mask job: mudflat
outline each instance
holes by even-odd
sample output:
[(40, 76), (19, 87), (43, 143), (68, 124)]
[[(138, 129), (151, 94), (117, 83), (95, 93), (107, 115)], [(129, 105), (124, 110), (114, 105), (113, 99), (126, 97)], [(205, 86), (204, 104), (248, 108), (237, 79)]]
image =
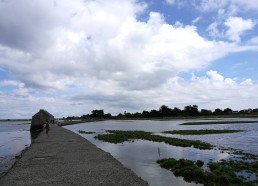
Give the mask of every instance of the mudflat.
[(108, 153), (100, 149), (82, 137), (68, 130), (56, 125), (51, 125), (49, 134), (48, 135), (42, 132), (39, 135), (33, 142), (31, 146), (25, 151), (15, 164), (12, 169), (9, 170), (7, 174), (0, 178), (0, 186), (23, 185), (56, 185), (60, 185), (64, 186), (69, 185), (81, 185), (94, 186), (98, 185), (109, 186), (146, 186), (149, 184), (140, 178), (133, 172), (125, 167)]

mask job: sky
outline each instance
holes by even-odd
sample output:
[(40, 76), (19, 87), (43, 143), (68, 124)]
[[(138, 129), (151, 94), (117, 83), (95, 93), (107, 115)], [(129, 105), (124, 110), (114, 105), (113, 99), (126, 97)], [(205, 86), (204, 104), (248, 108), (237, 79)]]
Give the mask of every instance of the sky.
[(8, 119), (29, 118), (40, 109), (46, 109), (56, 117), (79, 116), (90, 113), (94, 109), (104, 109), (105, 113), (115, 114), (126, 112), (141, 112), (145, 110), (158, 109), (162, 105), (183, 109), (187, 105), (198, 105), (198, 109), (230, 108), (234, 110), (253, 108), (258, 108), (258, 40), (258, 0), (109, 0), (0, 0), (0, 119)]

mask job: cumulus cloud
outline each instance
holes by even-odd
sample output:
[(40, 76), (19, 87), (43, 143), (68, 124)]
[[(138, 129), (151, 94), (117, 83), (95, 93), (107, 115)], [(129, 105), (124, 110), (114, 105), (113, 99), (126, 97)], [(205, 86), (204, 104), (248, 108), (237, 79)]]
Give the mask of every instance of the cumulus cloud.
[(204, 14), (214, 13), (217, 15), (212, 18), (216, 20), (209, 24), (207, 30), (212, 38), (217, 39), (221, 39), (226, 38), (234, 42), (240, 42), (241, 40), (240, 36), (247, 30), (251, 30), (255, 27), (256, 21), (251, 19), (246, 19), (242, 17), (245, 14), (250, 16), (249, 11), (258, 11), (258, 0), (251, 1), (247, 0), (248, 1), (236, 0), (203, 0), (199, 1), (195, 1), (192, 3), (195, 8), (201, 12), (206, 13)]
[[(13, 76), (24, 82), (26, 87), (30, 87), (46, 89), (64, 89), (68, 86), (84, 80), (90, 81), (94, 80), (98, 83), (110, 79), (114, 85), (131, 89), (147, 89), (164, 83), (170, 76), (174, 76), (182, 71), (188, 71), (205, 67), (213, 61), (223, 56), (228, 52), (223, 49), (228, 48), (229, 43), (216, 43), (203, 39), (197, 32), (195, 27), (191, 26), (175, 26), (167, 24), (160, 13), (151, 12), (147, 22), (142, 22), (137, 20), (137, 15), (142, 12), (145, 6), (132, 1), (122, 1), (112, 0), (112, 7), (109, 1), (77, 1), (71, 6), (71, 10), (67, 11), (67, 7), (70, 5), (69, 1), (64, 1), (53, 4), (46, 3), (46, 5), (42, 6), (43, 1), (38, 4), (33, 3), (34, 11), (25, 12), (19, 11), (26, 17), (39, 17), (40, 21), (30, 19), (28, 23), (24, 25), (19, 25), (13, 24), (14, 21), (5, 24), (11, 35), (16, 35), (16, 30), (25, 30), (24, 33), (20, 33), (19, 38), (25, 46), (16, 43), (16, 39), (12, 40), (11, 37), (0, 44), (1, 60), (1, 66), (9, 70)], [(32, 25), (40, 23), (45, 21), (47, 26), (41, 25), (38, 30), (32, 30), (25, 25)], [(2, 1), (3, 7), (9, 5), (8, 9), (12, 8), (12, 4)], [(54, 18), (45, 17), (46, 12)], [(53, 12), (62, 13), (64, 20), (60, 17), (60, 15)], [(207, 55), (198, 55), (202, 51)], [(37, 47), (30, 44), (31, 43), (37, 43)], [(6, 37), (2, 34), (2, 40)], [(32, 36), (27, 39), (27, 35)], [(31, 4), (27, 1), (23, 1), (29, 4)], [(47, 45), (44, 43), (47, 39)], [(56, 20), (55, 24), (51, 23)], [(18, 7), (16, 3), (14, 7)]]
[[(84, 2), (79, 0), (72, 3), (69, 1), (59, 1), (56, 3), (49, 1), (36, 1), (32, 3), (25, 0), (17, 2), (11, 1), (5, 2), (1, 1), (1, 6), (4, 11), (1, 11), (0, 29), (4, 31), (1, 35), (0, 42), (1, 40), (0, 50), (2, 58), (0, 62), (1, 66), (12, 72), (14, 76), (24, 81), (27, 86), (34, 86), (52, 88), (64, 88), (65, 86), (74, 82), (73, 76), (81, 76), (87, 71), (91, 72), (99, 70), (99, 66), (104, 69), (108, 65), (100, 61), (104, 57), (106, 48), (108, 44), (108, 40), (116, 36), (123, 22), (132, 19), (140, 12), (144, 5), (134, 3), (134, 1), (112, 1), (112, 3), (105, 1), (90, 1)], [(8, 12), (16, 12), (16, 14), (9, 16)], [(34, 6), (27, 11), (28, 7)], [(23, 24), (23, 19), (27, 20)], [(119, 68), (114, 65), (115, 68)]]
[(244, 19), (240, 17), (230, 17), (226, 20), (225, 25), (230, 28), (226, 31), (226, 35), (230, 38), (229, 39), (236, 42), (240, 42), (240, 37), (245, 31), (250, 30), (254, 28), (255, 24), (251, 19)]
[[(212, 23), (208, 26), (207, 30), (209, 33), (209, 35), (215, 38), (225, 38), (233, 42), (241, 42), (241, 36), (245, 34), (248, 30), (249, 31), (253, 30), (256, 24), (256, 23), (254, 20), (250, 19), (245, 19), (241, 17), (234, 17), (230, 16), (225, 19), (217, 20)], [(221, 28), (221, 24), (222, 25), (226, 26), (226, 28)]]
[[(84, 92), (76, 91), (75, 94), (69, 95), (67, 93), (59, 92), (58, 95), (42, 95), (39, 97), (28, 95), (25, 97), (21, 97), (13, 95), (8, 95), (0, 93), (0, 103), (6, 106), (0, 108), (1, 117), (8, 115), (14, 118), (20, 118), (23, 116), (33, 115), (38, 109), (45, 108), (58, 117), (65, 116), (79, 115), (90, 113), (92, 108), (103, 109), (114, 114), (125, 111), (133, 112), (153, 109), (157, 109), (163, 104), (173, 107), (178, 107), (182, 109), (185, 106), (191, 104), (197, 104), (201, 108), (210, 109), (221, 108), (225, 108), (229, 107), (236, 110), (246, 108), (257, 108), (256, 104), (258, 100), (256, 94), (258, 90), (258, 86), (254, 84), (251, 79), (247, 79), (240, 81), (235, 80), (235, 78), (224, 77), (224, 76), (216, 71), (210, 70), (203, 76), (197, 76), (193, 75), (190, 81), (186, 79), (176, 76), (172, 78), (160, 87), (155, 87), (152, 89), (145, 90), (143, 95), (142, 91), (120, 90), (116, 90), (112, 93), (108, 92)], [(8, 110), (16, 110), (16, 112), (9, 113)], [(20, 106), (22, 103), (23, 107)]]
[(168, 105), (172, 107), (176, 106), (182, 108), (187, 105), (192, 104), (196, 104), (203, 108), (211, 109), (232, 107), (232, 109), (239, 109), (243, 108), (256, 107), (255, 103), (257, 99), (255, 92), (258, 91), (258, 86), (254, 84), (251, 79), (246, 79), (239, 81), (234, 78), (225, 77), (216, 71), (211, 70), (206, 72), (206, 75), (202, 76), (197, 76), (193, 75), (190, 81), (178, 76), (171, 78), (166, 83), (159, 87), (155, 87), (144, 91), (143, 95), (141, 91), (135, 91), (125, 90), (122, 94), (118, 92), (111, 95), (102, 94), (101, 97), (94, 95), (80, 96), (78, 95), (72, 98), (73, 102), (82, 103), (86, 100), (92, 101), (91, 104), (95, 104), (100, 100), (105, 100), (105, 104), (100, 104), (108, 111), (108, 105), (113, 105), (113, 111), (116, 111), (116, 106), (120, 112), (124, 110), (131, 111), (141, 111), (145, 109), (150, 109), (157, 108), (162, 104)]
[(212, 109), (217, 108), (225, 108), (231, 105), (233, 109), (239, 109), (244, 108), (255, 107), (255, 104), (247, 100), (251, 98), (254, 100), (258, 100), (255, 96), (254, 92), (258, 90), (258, 86), (253, 84), (251, 79), (247, 79), (239, 82), (231, 78), (227, 78), (215, 71), (211, 71), (206, 72), (206, 76), (200, 76), (200, 77), (193, 75), (192, 80), (189, 82), (181, 78), (174, 79), (171, 83), (174, 90), (174, 94), (178, 96), (176, 98), (174, 101), (175, 103), (177, 98), (182, 99), (182, 102), (189, 103), (195, 103), (203, 108), (208, 108)]
[(253, 83), (251, 79), (249, 78), (244, 81), (240, 83), (242, 84), (240, 85), (253, 85)]
[[(162, 103), (171, 103), (180, 102), (189, 104), (197, 99), (182, 99), (193, 89), (196, 95), (206, 97), (197, 90), (203, 82), (211, 81), (208, 86), (218, 87), (222, 86), (239, 87), (233, 80), (221, 77), (217, 72), (209, 71), (207, 77), (198, 81), (195, 80), (190, 84), (178, 77), (180, 73), (203, 69), (229, 53), (257, 49), (239, 46), (235, 43), (219, 41), (210, 41), (199, 35), (195, 26), (179, 24), (172, 25), (167, 23), (161, 13), (151, 12), (145, 22), (137, 18), (144, 13), (147, 4), (134, 0), (101, 0), (91, 1), (75, 0), (49, 1), (39, 0), (35, 1), (25, 0), (17, 1), (11, 0), (9, 1), (0, 1), (0, 68), (8, 72), (8, 78), (0, 83), (1, 87), (13, 86), (12, 95), (4, 91), (0, 92), (2, 106), (7, 104), (6, 99), (11, 100), (13, 107), (18, 105), (31, 105), (30, 110), (39, 109), (37, 105), (46, 106), (50, 111), (63, 110), (63, 114), (69, 114), (71, 105), (76, 109), (78, 114), (90, 108), (99, 107), (113, 111), (123, 108), (138, 109), (153, 108)], [(227, 22), (228, 34), (232, 34), (231, 40), (238, 41), (243, 32), (252, 28), (251, 21), (234, 17)], [(248, 86), (248, 81), (242, 85)], [(3, 113), (7, 112), (2, 109)]]

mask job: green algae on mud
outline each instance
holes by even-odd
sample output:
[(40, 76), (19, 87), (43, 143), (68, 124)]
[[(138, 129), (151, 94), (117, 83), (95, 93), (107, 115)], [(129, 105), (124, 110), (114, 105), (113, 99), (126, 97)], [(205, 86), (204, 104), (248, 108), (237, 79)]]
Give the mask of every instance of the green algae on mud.
[(121, 143), (127, 141), (133, 141), (138, 139), (151, 141), (156, 142), (163, 142), (174, 146), (187, 147), (192, 147), (199, 149), (205, 149), (209, 150), (213, 148), (214, 146), (208, 143), (197, 140), (193, 140), (174, 138), (161, 136), (157, 135), (153, 135), (151, 132), (139, 131), (130, 131), (112, 130), (106, 130), (111, 134), (103, 134), (95, 136), (95, 138), (104, 141), (112, 143)]
[(204, 125), (219, 124), (249, 124), (253, 123), (254, 124), (258, 124), (258, 121), (210, 121), (208, 122), (188, 122), (180, 124), (181, 125)]
[[(202, 161), (198, 160), (195, 162), (188, 160), (183, 159), (177, 160), (173, 158), (163, 159), (156, 162), (160, 164), (160, 166), (169, 170), (174, 173), (175, 176), (182, 176), (186, 182), (194, 182), (204, 184), (204, 186), (215, 185), (233, 185), (254, 186), (258, 184), (258, 162), (238, 161), (228, 160), (230, 161), (223, 160), (216, 162), (209, 162), (206, 167), (202, 167)], [(252, 174), (256, 179), (249, 179)]]
[(200, 135), (213, 134), (217, 134), (232, 133), (241, 132), (244, 130), (175, 130), (171, 131), (164, 131), (163, 133), (169, 134), (173, 134), (188, 135)]

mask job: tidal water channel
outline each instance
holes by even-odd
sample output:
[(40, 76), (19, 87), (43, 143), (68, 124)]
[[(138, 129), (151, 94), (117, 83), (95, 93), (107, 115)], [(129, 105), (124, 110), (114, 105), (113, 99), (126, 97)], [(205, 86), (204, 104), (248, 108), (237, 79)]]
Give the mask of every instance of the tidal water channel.
[[(100, 148), (109, 153), (123, 164), (123, 165), (132, 170), (139, 176), (148, 182), (152, 186), (167, 186), (171, 185), (184, 186), (196, 185), (198, 184), (185, 182), (182, 177), (175, 177), (172, 172), (162, 168), (156, 162), (157, 160), (165, 158), (172, 158), (179, 159), (183, 158), (195, 161), (200, 159), (206, 163), (210, 161), (217, 161), (223, 159), (229, 159), (232, 155), (219, 149), (213, 150), (201, 150), (191, 147), (178, 147), (162, 143), (140, 140), (115, 144), (101, 141), (93, 137), (99, 134), (105, 134), (107, 130), (141, 130), (151, 132), (158, 135), (163, 135), (170, 137), (204, 141), (212, 144), (217, 147), (221, 147), (239, 149), (249, 153), (258, 155), (258, 123), (248, 124), (242, 123), (244, 124), (196, 125), (194, 126), (178, 125), (185, 122), (199, 121), (197, 120), (169, 120), (163, 121), (153, 120), (111, 121), (105, 121), (89, 123), (85, 123), (66, 126), (64, 127), (82, 136)], [(163, 134), (160, 132), (171, 130), (199, 130), (202, 129), (216, 129), (243, 130), (242, 132), (226, 134), (194, 135), (181, 135)], [(93, 134), (79, 134), (79, 130), (90, 132), (96, 132)], [(256, 120), (254, 119), (242, 119), (245, 120)], [(228, 120), (237, 120), (235, 119), (225, 119)]]

